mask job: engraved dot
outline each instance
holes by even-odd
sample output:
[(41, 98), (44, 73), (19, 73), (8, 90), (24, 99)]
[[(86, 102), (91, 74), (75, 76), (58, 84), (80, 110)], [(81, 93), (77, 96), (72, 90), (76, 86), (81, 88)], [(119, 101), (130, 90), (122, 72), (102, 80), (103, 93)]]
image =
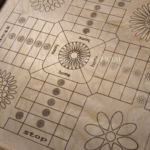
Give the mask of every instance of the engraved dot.
[(51, 98), (51, 99), (48, 100), (47, 103), (49, 106), (54, 106), (55, 104), (55, 100)]
[(23, 23), (27, 20), (23, 17), (22, 17), (17, 21), (22, 24)]
[(93, 18), (97, 17), (97, 13), (96, 12), (92, 12), (94, 13), (91, 13), (91, 17)]
[(9, 33), (9, 39), (15, 39), (16, 35), (15, 33), (11, 33), (10, 35)]
[(65, 80), (61, 79), (57, 81), (57, 83), (59, 86), (63, 86), (65, 84)]
[(51, 46), (49, 43), (45, 43), (43, 48), (46, 50), (49, 50)]
[(34, 45), (36, 47), (41, 47), (42, 43), (41, 41), (36, 41)]
[(86, 34), (87, 34), (91, 31), (90, 30), (89, 28), (85, 28), (84, 30), (83, 28), (83, 33)]
[(17, 112), (16, 115), (16, 119), (20, 119), (19, 120), (23, 118), (24, 114), (23, 112)]
[(36, 125), (37, 125), (38, 128), (40, 128), (44, 127), (45, 123), (45, 121), (43, 120), (38, 120)]
[(31, 38), (30, 38), (26, 40), (27, 45), (30, 45), (35, 41)]
[(50, 110), (49, 109), (45, 109), (42, 111), (42, 115), (46, 117), (50, 115)]
[(100, 5), (96, 5), (94, 8), (96, 10), (98, 10), (102, 7)]
[(94, 25), (93, 24), (93, 22), (94, 21), (91, 20), (87, 21), (87, 25), (90, 26)]
[(18, 37), (17, 41), (19, 42), (23, 42), (25, 39), (25, 37), (21, 35), (21, 36)]
[(60, 89), (56, 88), (53, 90), (53, 94), (55, 95), (59, 95), (60, 93)]
[(123, 2), (119, 2), (118, 5), (120, 7), (124, 7), (125, 5), (125, 3)]

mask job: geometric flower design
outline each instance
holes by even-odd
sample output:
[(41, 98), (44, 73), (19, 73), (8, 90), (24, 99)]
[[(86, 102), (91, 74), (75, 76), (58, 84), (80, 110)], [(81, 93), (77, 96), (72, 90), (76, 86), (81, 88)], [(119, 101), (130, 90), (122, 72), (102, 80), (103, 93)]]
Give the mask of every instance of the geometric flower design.
[(14, 96), (17, 92), (15, 91), (17, 87), (16, 85), (15, 85), (17, 81), (14, 80), (14, 76), (11, 76), (11, 73), (8, 73), (5, 71), (2, 72), (2, 70), (0, 70), (0, 108), (4, 109), (7, 107), (5, 106), (11, 104), (11, 100), (15, 99), (14, 98)]
[(119, 64), (115, 63), (111, 63), (110, 65), (110, 69), (115, 70), (117, 70), (119, 68)]
[(138, 100), (136, 101), (140, 104), (142, 104), (146, 103), (147, 98), (142, 95), (139, 95), (136, 99)]
[(133, 13), (134, 15), (131, 16), (131, 18), (130, 23), (133, 24), (129, 27), (133, 28), (132, 31), (133, 32), (135, 32), (135, 35), (139, 37), (142, 41), (142, 38), (143, 40), (144, 38), (147, 43), (150, 39), (150, 4), (146, 5), (148, 6), (143, 5), (142, 8), (138, 8), (136, 12), (135, 10)]
[(106, 67), (108, 65), (108, 61), (107, 61), (104, 59), (100, 61), (100, 65), (103, 67)]
[(145, 78), (147, 81), (150, 81), (150, 73), (146, 73)]
[(122, 71), (124, 74), (129, 74), (131, 70), (131, 68), (127, 66), (123, 66)]
[(109, 119), (107, 115), (105, 113), (101, 112), (100, 111), (97, 115), (97, 123), (99, 124), (89, 124), (85, 126), (85, 130), (88, 134), (92, 136), (92, 138), (86, 142), (84, 147), (85, 147), (86, 150), (125, 150), (123, 149), (130, 150), (137, 150), (138, 148), (139, 147), (137, 142), (133, 139), (129, 137), (129, 136), (135, 132), (137, 128), (136, 124), (132, 123), (129, 123), (123, 124), (123, 116), (122, 112), (118, 111), (112, 115), (111, 119)]
[(49, 12), (50, 10), (54, 11), (56, 8), (60, 8), (62, 3), (63, 4), (66, 2), (63, 0), (30, 0), (31, 6), (32, 7), (36, 8), (35, 9), (35, 10), (39, 10), (41, 12), (46, 11), (44, 12)]
[(142, 74), (142, 72), (138, 69), (134, 69), (136, 70), (133, 70), (132, 74), (136, 77), (140, 77)]
[(67, 44), (60, 50), (58, 58), (61, 65), (67, 69), (73, 70), (78, 69), (86, 65), (88, 62), (90, 58), (90, 51), (88, 47), (83, 43), (79, 42), (71, 42)]

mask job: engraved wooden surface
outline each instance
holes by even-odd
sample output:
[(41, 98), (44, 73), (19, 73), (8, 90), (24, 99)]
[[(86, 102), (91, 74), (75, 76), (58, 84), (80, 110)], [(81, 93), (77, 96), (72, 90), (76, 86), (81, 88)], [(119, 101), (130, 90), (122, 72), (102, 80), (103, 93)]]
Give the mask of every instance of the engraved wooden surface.
[(8, 0), (0, 12), (0, 121), (0, 150), (87, 150), (149, 150), (150, 148), (150, 77), (150, 4), (148, 0), (108, 0)]

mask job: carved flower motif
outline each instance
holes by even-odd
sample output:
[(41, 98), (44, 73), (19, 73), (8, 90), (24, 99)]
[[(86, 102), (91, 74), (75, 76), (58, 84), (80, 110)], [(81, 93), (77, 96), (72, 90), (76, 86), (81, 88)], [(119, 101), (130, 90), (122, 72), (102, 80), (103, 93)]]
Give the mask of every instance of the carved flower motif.
[(5, 106), (11, 104), (11, 100), (15, 99), (14, 98), (14, 96), (17, 92), (14, 90), (18, 87), (15, 85), (16, 83), (15, 79), (14, 81), (14, 76), (11, 76), (11, 73), (8, 73), (5, 71), (2, 72), (2, 70), (0, 70), (0, 108), (4, 109), (7, 107)]
[(119, 112), (114, 113), (110, 120), (107, 115), (105, 113), (101, 112), (100, 111), (97, 115), (97, 119), (98, 125), (94, 124), (89, 124), (85, 126), (85, 131), (93, 137), (85, 143), (85, 149), (88, 150), (129, 150), (136, 150), (138, 149), (138, 145), (136, 141), (133, 139), (129, 137), (129, 136), (135, 132), (137, 128), (136, 124), (132, 123), (129, 123), (123, 124), (123, 116), (122, 112), (121, 112), (117, 111)]
[(132, 16), (131, 17), (130, 23), (133, 24), (129, 27), (133, 28), (132, 31), (133, 32), (135, 32), (135, 35), (139, 37), (141, 38), (139, 39), (145, 39), (145, 40), (147, 43), (150, 39), (150, 4), (146, 5), (148, 6), (143, 5), (142, 8), (138, 8), (137, 11), (134, 11)]
[(34, 10), (38, 10), (42, 12), (45, 11), (45, 12), (49, 12), (50, 10), (54, 11), (56, 8), (60, 8), (61, 6), (61, 4), (65, 3), (65, 0), (30, 0), (30, 3), (33, 3), (30, 5), (36, 9)]

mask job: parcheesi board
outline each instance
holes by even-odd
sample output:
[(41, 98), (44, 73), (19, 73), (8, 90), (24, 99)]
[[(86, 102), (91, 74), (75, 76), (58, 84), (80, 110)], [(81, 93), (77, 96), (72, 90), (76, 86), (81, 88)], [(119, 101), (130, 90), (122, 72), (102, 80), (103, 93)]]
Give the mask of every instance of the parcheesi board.
[(150, 150), (150, 0), (8, 0), (0, 11), (0, 150)]

